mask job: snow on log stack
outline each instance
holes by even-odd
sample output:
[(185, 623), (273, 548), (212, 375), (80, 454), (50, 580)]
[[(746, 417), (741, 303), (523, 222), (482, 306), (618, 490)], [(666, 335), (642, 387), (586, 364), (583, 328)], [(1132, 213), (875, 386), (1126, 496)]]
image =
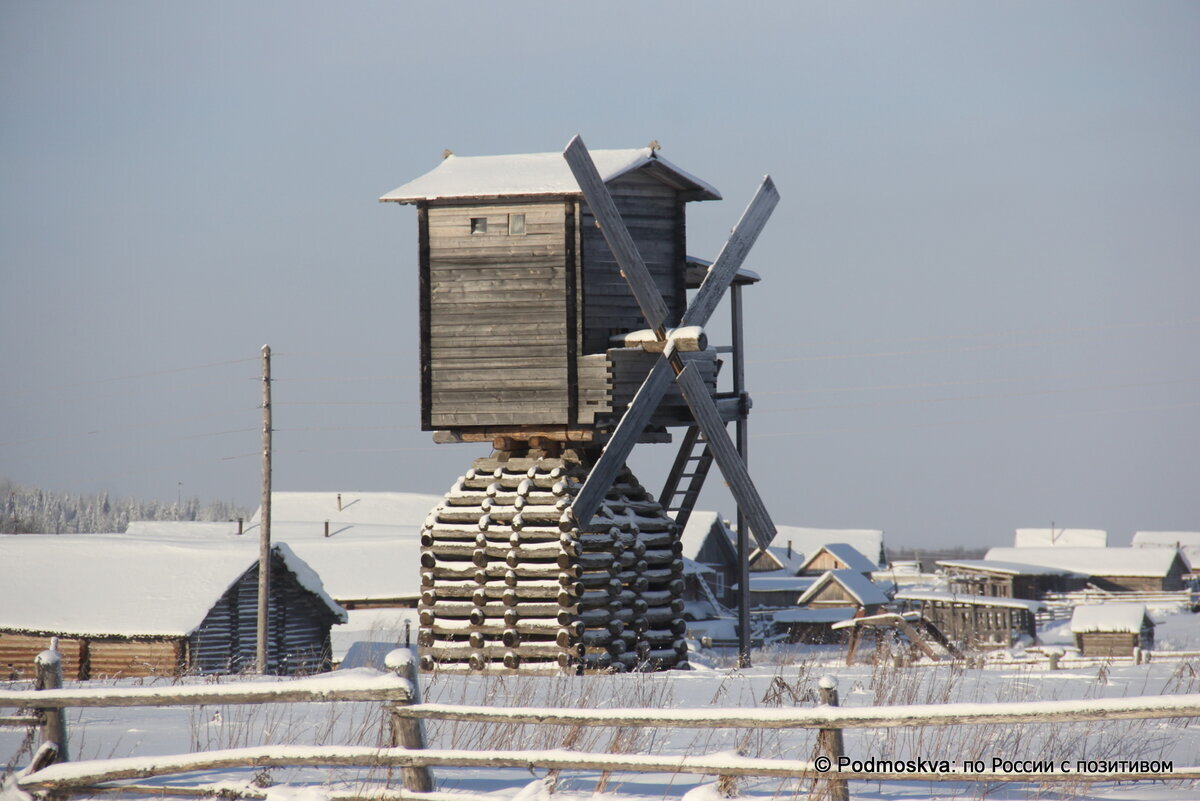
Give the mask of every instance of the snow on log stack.
[(583, 532), (575, 526), (568, 510), (589, 470), (575, 450), (554, 458), (510, 458), (504, 453), (476, 460), (429, 516), (422, 531), (419, 647), (422, 669), (505, 669), (526, 671), (659, 669), (682, 666), (686, 660), (681, 547), (675, 523), (627, 470), (618, 477), (599, 512)]

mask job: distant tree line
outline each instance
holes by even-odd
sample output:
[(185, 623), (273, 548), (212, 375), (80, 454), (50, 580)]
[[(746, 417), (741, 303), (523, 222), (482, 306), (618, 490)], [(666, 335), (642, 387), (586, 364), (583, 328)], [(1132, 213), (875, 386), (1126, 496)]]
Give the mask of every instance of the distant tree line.
[(7, 479), (0, 478), (0, 533), (10, 534), (35, 533), (110, 533), (124, 531), (132, 520), (228, 521), (239, 517), (248, 518), (250, 513), (246, 509), (231, 502), (202, 502), (197, 498), (182, 499), (177, 502), (143, 501), (130, 498), (111, 498), (107, 492), (89, 495), (55, 492), (18, 485)]

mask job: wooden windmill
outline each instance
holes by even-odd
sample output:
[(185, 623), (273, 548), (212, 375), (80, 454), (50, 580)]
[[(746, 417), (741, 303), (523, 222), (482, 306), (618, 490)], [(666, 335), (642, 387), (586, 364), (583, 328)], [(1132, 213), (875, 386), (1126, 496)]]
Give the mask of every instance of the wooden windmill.
[[(776, 532), (725, 424), (744, 420), (750, 403), (739, 385), (730, 397), (716, 395), (717, 351), (708, 347), (703, 327), (732, 282), (758, 280), (738, 270), (779, 197), (767, 177), (719, 256), (711, 266), (686, 257), (684, 207), (688, 201), (720, 199), (718, 191), (659, 156), (656, 148), (589, 152), (577, 136), (561, 154), (463, 158), (449, 154), (438, 168), (380, 198), (417, 205), (419, 226), (422, 426), (439, 442), (492, 442), (493, 454), (476, 460), (427, 519), (422, 535), (421, 665), (521, 669), (672, 667), (685, 660), (679, 525), (689, 514), (710, 463), (717, 462), (758, 543), (765, 548)], [(669, 427), (686, 427), (678, 460), (658, 501), (624, 467), (636, 443), (670, 441)], [(698, 272), (701, 278), (690, 305), (685, 294)]]

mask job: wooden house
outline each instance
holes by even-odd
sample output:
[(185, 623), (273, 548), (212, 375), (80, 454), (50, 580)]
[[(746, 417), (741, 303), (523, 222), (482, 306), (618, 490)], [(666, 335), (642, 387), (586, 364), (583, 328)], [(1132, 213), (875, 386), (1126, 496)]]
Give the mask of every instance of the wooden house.
[(1039, 565), (995, 559), (979, 560), (941, 560), (936, 563), (946, 575), (950, 592), (958, 595), (1041, 600), (1049, 593), (1061, 593), (1082, 589), (1086, 583), (1087, 576), (1062, 567), (1050, 565)]
[(719, 512), (697, 510), (692, 512), (680, 535), (682, 557), (693, 560), (709, 569), (703, 575), (708, 580), (715, 596), (726, 606), (731, 606), (733, 601), (733, 589), (738, 580), (738, 562), (734, 533)]
[(831, 570), (854, 570), (869, 578), (874, 571), (878, 570), (878, 565), (866, 557), (859, 551), (846, 543), (839, 542), (824, 544), (807, 556), (799, 569), (801, 575), (818, 575)]
[(842, 543), (857, 551), (868, 562), (878, 567), (885, 564), (884, 539), (882, 530), (852, 529), (828, 529), (779, 525), (775, 541), (766, 549), (757, 549), (751, 556), (751, 571), (787, 570), (794, 575), (799, 573), (805, 561), (825, 545)]
[(883, 590), (859, 572), (852, 570), (831, 570), (819, 577), (800, 597), (797, 602), (798, 606), (812, 608), (846, 607), (855, 609), (866, 615), (874, 615), (890, 600)]
[[(383, 196), (382, 201), (416, 205), (418, 214), (421, 374), (421, 422), (423, 430), (444, 430), (446, 441), (529, 436), (553, 427), (560, 439), (590, 441), (594, 425), (615, 421), (658, 356), (639, 347), (623, 348), (624, 335), (648, 327), (565, 161), (559, 152), (517, 155), (465, 157), (449, 155), (433, 170)], [(678, 320), (687, 304), (688, 275), (685, 209), (687, 202), (721, 199), (716, 189), (670, 163), (651, 148), (592, 151), (592, 157), (674, 320)], [(686, 424), (691, 419), (676, 389), (671, 389), (651, 422), (660, 425)], [(704, 350), (691, 356), (711, 386), (715, 386), (715, 351)]]
[(1071, 619), (1070, 628), (1082, 656), (1089, 657), (1126, 657), (1135, 655), (1135, 649), (1148, 650), (1154, 646), (1154, 624), (1143, 604), (1129, 603), (1083, 604), (1075, 608)]
[(1110, 592), (1171, 592), (1186, 589), (1184, 577), (1189, 569), (1176, 549), (1164, 548), (1100, 547), (1029, 547), (1025, 548), (993, 548), (988, 551), (986, 559), (1065, 569), (1088, 577), (1087, 584)]
[[(0, 582), (0, 665), (7, 674), (26, 672), (52, 636), (58, 637), (66, 677), (78, 679), (198, 673), (235, 673), (252, 666), (255, 658), (258, 566), (258, 542), (170, 541), (100, 534), (67, 536), (29, 535), (0, 537), (0, 563), (22, 565)], [(331, 626), (345, 621), (345, 613), (325, 592), (317, 575), (283, 543), (273, 547), (267, 672), (287, 675), (323, 671), (329, 667)]]
[(1021, 636), (1037, 641), (1036, 614), (1046, 607), (1041, 602), (1016, 598), (924, 590), (907, 590), (897, 593), (895, 599), (908, 608), (916, 609), (946, 637), (966, 648), (1011, 647)]

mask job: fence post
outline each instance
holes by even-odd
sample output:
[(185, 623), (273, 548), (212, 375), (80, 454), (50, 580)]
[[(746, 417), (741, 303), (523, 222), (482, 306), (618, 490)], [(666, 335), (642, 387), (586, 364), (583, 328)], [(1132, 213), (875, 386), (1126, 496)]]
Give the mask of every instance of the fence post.
[(1054, 671), (1059, 670), (1059, 661), (1063, 655), (1063, 651), (1061, 648), (1051, 647), (1043, 650), (1043, 653), (1048, 657), (1049, 663), (1049, 670)]
[[(386, 656), (385, 665), (399, 676), (408, 680), (412, 688), (410, 699), (406, 702), (394, 702), (391, 706), (421, 704), (420, 688), (415, 661), (411, 652), (407, 649), (395, 649)], [(390, 722), (392, 747), (403, 747), (407, 749), (425, 749), (426, 745), (422, 720), (418, 718), (408, 718), (392, 714)], [(431, 792), (434, 788), (431, 774), (427, 766), (408, 766), (401, 769), (402, 782), (405, 789), (414, 792)]]
[[(40, 733), (42, 743), (54, 743), (56, 750), (55, 762), (69, 761), (65, 714), (65, 708), (37, 708), (43, 720)], [(49, 648), (39, 653), (35, 658), (36, 677), (35, 682), (35, 690), (61, 689), (63, 681), (62, 659), (58, 651), (58, 637), (52, 637)]]
[[(844, 755), (844, 743), (842, 730), (838, 728), (822, 729), (818, 730), (818, 746), (831, 759), (830, 775), (837, 770), (840, 758)], [(828, 674), (821, 677), (818, 682), (820, 701), (822, 705), (837, 707), (839, 703), (836, 678)], [(833, 801), (849, 801), (847, 781), (843, 779), (827, 778), (828, 797)]]

